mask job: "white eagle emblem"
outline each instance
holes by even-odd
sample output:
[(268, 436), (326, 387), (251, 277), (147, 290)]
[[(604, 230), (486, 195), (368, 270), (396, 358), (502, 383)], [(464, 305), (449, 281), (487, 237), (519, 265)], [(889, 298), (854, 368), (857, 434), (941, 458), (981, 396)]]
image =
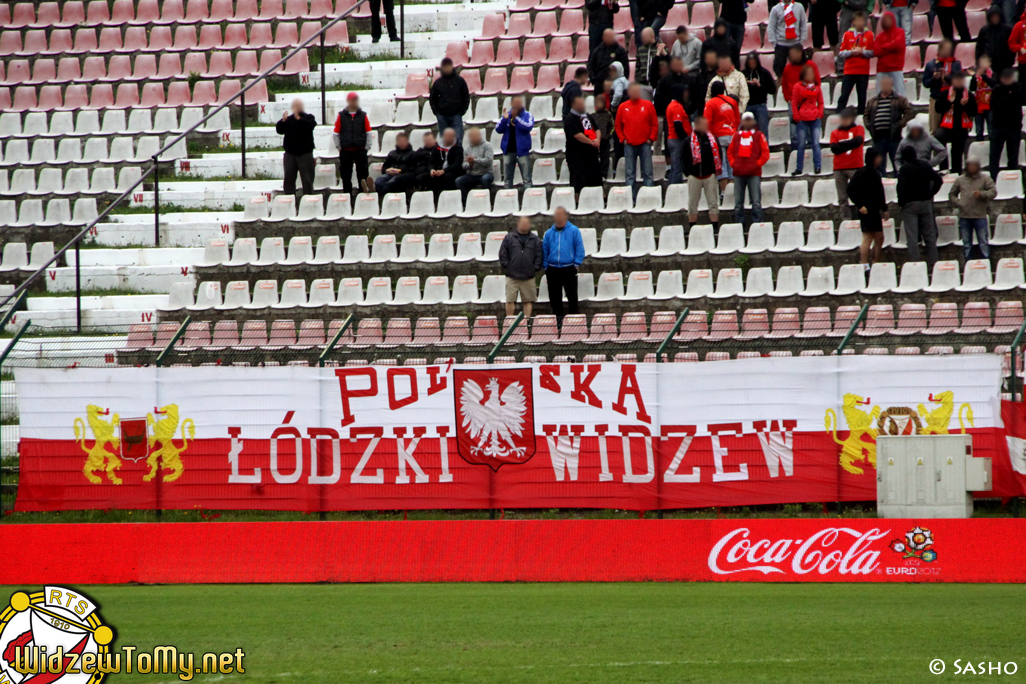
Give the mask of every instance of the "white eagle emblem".
[(471, 439), (477, 441), (477, 446), (471, 447), (471, 452), (494, 458), (516, 457), (522, 459), (527, 449), (515, 445), (514, 437), (522, 437), (525, 413), (527, 409), (524, 391), (519, 382), (513, 382), (499, 395), (499, 381), (492, 377), (487, 384), (488, 400), (483, 402), (485, 391), (474, 381), (468, 380), (463, 384), (460, 398), (463, 417), (463, 427), (467, 429)]

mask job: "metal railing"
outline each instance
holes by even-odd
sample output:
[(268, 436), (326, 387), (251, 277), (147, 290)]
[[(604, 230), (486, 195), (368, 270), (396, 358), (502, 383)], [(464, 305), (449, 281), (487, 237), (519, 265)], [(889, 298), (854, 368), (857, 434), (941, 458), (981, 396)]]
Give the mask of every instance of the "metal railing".
[[(327, 123), (325, 63), (326, 50), (325, 37), (327, 31), (350, 16), (368, 0), (357, 0), (355, 4), (333, 19), (285, 55), (273, 65), (254, 78), (232, 97), (213, 108), (200, 120), (184, 131), (167, 141), (152, 157), (152, 166), (145, 170), (139, 179), (118, 196), (97, 218), (88, 224), (41, 266), (16, 288), (14, 292), (0, 300), (0, 310), (17, 301), (40, 276), (73, 247), (76, 257), (75, 275), (76, 285), (76, 322), (78, 331), (82, 330), (80, 255), (80, 241), (152, 175), (154, 194), (154, 245), (160, 247), (159, 164), (173, 163), (173, 160), (161, 160), (160, 157), (175, 145), (204, 125), (218, 113), (238, 100), (241, 106), (242, 136), (242, 170), (245, 178), (245, 129), (246, 111), (245, 94), (259, 83), (274, 75), (276, 70), (318, 39), (320, 47), (321, 104), (322, 123)], [(404, 55), (405, 30), (402, 26), (401, 49)]]

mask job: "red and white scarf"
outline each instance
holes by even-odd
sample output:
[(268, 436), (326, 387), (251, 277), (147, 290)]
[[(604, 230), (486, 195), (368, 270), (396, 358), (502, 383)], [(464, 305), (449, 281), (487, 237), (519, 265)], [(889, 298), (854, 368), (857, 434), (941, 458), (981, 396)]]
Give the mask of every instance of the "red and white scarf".
[(741, 130), (738, 132), (739, 138), (739, 151), (738, 156), (746, 158), (751, 157), (753, 151), (755, 134), (756, 130)]
[(784, 4), (785, 39), (789, 40), (793, 40), (797, 39), (796, 20), (794, 13), (794, 2)]
[[(714, 161), (717, 176), (722, 172), (721, 160), (716, 139), (711, 133), (706, 133)], [(692, 159), (692, 163), (696, 165), (700, 164), (701, 158), (701, 153), (700, 140), (697, 133), (693, 133), (690, 137), (690, 143)]]

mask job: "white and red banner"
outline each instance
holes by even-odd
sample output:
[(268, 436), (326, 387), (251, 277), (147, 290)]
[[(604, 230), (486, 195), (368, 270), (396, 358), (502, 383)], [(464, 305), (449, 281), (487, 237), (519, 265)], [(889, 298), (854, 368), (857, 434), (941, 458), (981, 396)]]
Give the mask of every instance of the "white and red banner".
[(1023, 439), (1013, 443), (1004, 432), (1000, 397), (1001, 361), (995, 354), (945, 357), (818, 357), (688, 364), (595, 364), (320, 368), (298, 367), (239, 367), (64, 369), (16, 369), (22, 442), (17, 510), (137, 508), (344, 510), (571, 507), (647, 510), (802, 502), (875, 500), (875, 435), (971, 432), (976, 456), (995, 458), (993, 497), (1023, 494)]

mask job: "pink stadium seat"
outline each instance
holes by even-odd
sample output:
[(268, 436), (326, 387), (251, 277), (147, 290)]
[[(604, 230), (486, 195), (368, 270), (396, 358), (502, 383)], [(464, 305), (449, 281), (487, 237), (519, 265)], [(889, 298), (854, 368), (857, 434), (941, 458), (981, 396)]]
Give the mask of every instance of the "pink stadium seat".
[(306, 15), (306, 17), (313, 19), (324, 19), (332, 16), (336, 13), (333, 7), (332, 0), (311, 0), (310, 8)]
[(741, 332), (735, 339), (743, 340), (758, 339), (769, 333), (769, 317), (766, 309), (747, 309), (742, 313)]
[(810, 307), (805, 311), (802, 326), (802, 330), (794, 336), (800, 338), (816, 338), (824, 336), (831, 331), (831, 327), (830, 311), (828, 307)]
[(404, 94), (405, 98), (427, 97), (429, 93), (429, 86), (426, 75), (418, 74), (411, 74), (407, 76)]
[(504, 36), (506, 38), (522, 38), (531, 33), (531, 19), (529, 14), (516, 14), (511, 16)]
[(923, 64), (921, 60), (921, 55), (919, 45), (912, 45), (906, 47), (906, 52), (904, 70), (906, 72), (923, 70)]
[(928, 327), (923, 332), (923, 334), (930, 335), (941, 335), (949, 333), (959, 326), (958, 313), (958, 306), (954, 303), (935, 303), (931, 308)]
[(131, 58), (127, 55), (115, 55), (110, 58), (106, 80), (113, 82), (130, 79), (131, 75)]
[(55, 29), (50, 34), (48, 47), (45, 42), (45, 35), (37, 39), (32, 36), (33, 30), (26, 33), (26, 51), (30, 51), (34, 53), (52, 55), (59, 55), (70, 54), (74, 52), (72, 35), (70, 29)]
[(228, 52), (218, 51), (211, 54), (209, 65), (204, 75), (212, 78), (218, 78), (223, 77), (232, 72), (232, 55)]
[[(261, 53), (259, 69), (261, 73), (269, 70), (282, 58), (281, 50), (275, 49), (268, 49), (270, 50), (265, 50)], [(275, 73), (280, 73), (282, 70), (284, 65), (278, 67)]]
[(35, 110), (37, 107), (37, 102), (36, 89), (31, 86), (20, 86), (15, 89), (13, 105), (8, 108), (14, 111), (24, 111)]
[(209, 18), (209, 9), (207, 0), (188, 0), (186, 8), (186, 15), (183, 21), (185, 23), (197, 23), (205, 21)]
[(927, 325), (927, 321), (926, 308), (924, 304), (902, 304), (899, 310), (898, 318), (896, 327), (889, 332), (893, 335), (907, 335), (916, 334), (922, 331)]
[[(312, 37), (321, 29), (322, 25), (320, 21), (304, 21), (300, 28), (299, 43), (300, 44)], [(319, 38), (315, 40), (314, 45), (319, 45)]]
[(222, 47), (227, 50), (236, 50), (244, 47), (248, 47), (249, 43), (245, 24), (230, 24), (225, 30)]
[[(769, 11), (768, 4), (765, 0), (757, 0), (756, 2), (749, 4), (747, 18), (748, 23), (764, 24), (768, 22)], [(667, 21), (668, 25), (674, 25)]]
[(222, 39), (221, 30), (219, 25), (203, 25), (199, 30), (198, 50), (212, 50), (221, 48), (223, 42)]
[(501, 40), (494, 59), (490, 64), (493, 66), (507, 66), (512, 65), (520, 61), (521, 57), (520, 48), (520, 44), (518, 40)]
[(200, 81), (195, 84), (191, 104), (194, 106), (209, 106), (215, 104), (217, 100), (215, 84), (213, 81)]
[(508, 86), (506, 70), (503, 68), (491, 68), (486, 71), (482, 90), (478, 94), (482, 96), (494, 96), (507, 90)]
[(912, 40), (914, 44), (924, 42), (930, 39), (930, 30), (927, 16), (923, 15), (913, 15), (912, 34)]
[(975, 43), (959, 43), (955, 49), (955, 59), (961, 61), (965, 68), (968, 68), (975, 63)]
[(526, 66), (524, 67), (516, 67), (513, 69), (509, 87), (501, 92), (507, 95), (511, 95), (525, 93), (531, 91), (534, 87), (534, 72), (533, 67)]
[(775, 309), (773, 316), (772, 323), (772, 330), (765, 336), (770, 339), (781, 339), (791, 337), (799, 333), (800, 331), (799, 313), (797, 308), (789, 307)]
[(32, 77), (24, 82), (36, 85), (55, 82), (56, 78), (56, 62), (52, 59), (48, 59), (40, 58), (35, 61), (32, 67)]
[(977, 12), (967, 12), (967, 24), (970, 31), (970, 35), (974, 36), (978, 36), (979, 32), (986, 24), (986, 11), (981, 11)]
[(244, 50), (237, 53), (235, 61), (235, 68), (229, 75), (236, 77), (252, 76), (260, 73), (261, 71), (258, 66), (258, 57), (255, 51)]
[(819, 70), (820, 75), (824, 78), (834, 76), (836, 72), (835, 61), (833, 53), (829, 51), (818, 51), (813, 56), (813, 61)]
[(732, 310), (714, 312), (709, 334), (704, 338), (709, 341), (718, 341), (728, 339), (739, 335), (739, 329), (737, 315), (737, 311)]
[(163, 83), (158, 82), (144, 83), (140, 102), (140, 106), (146, 108), (162, 107), (166, 103)]
[(585, 35), (578, 38), (577, 41), (573, 61), (581, 63), (582, 67), (586, 63), (590, 57), (590, 41), (589, 37)]
[(537, 315), (533, 319), (530, 329), (530, 337), (526, 344), (531, 345), (547, 344), (555, 341), (558, 337), (558, 331), (556, 317), (553, 315)]
[(275, 32), (275, 41), (271, 47), (286, 48), (290, 48), (298, 44), (298, 24), (290, 22), (282, 22), (277, 25)]
[[(573, 58), (573, 50), (572, 39), (566, 35), (552, 38), (549, 44), (549, 56), (535, 61), (544, 64), (558, 64), (569, 61)], [(527, 47), (525, 44), (525, 62), (527, 58)]]
[(977, 334), (981, 333), (992, 326), (990, 303), (985, 301), (980, 302), (968, 302), (963, 306), (962, 325), (953, 331), (958, 334)]
[(311, 70), (309, 61), (308, 50), (301, 50), (288, 60), (284, 66), (282, 73), (287, 75), (291, 75), (309, 72)]
[(469, 61), (469, 47), (467, 42), (463, 41), (456, 41), (447, 44), (445, 56), (453, 60), (454, 66), (459, 67), (466, 65)]
[[(495, 49), (491, 40), (475, 40), (473, 44), (473, 48), (470, 61), (467, 66), (473, 68), (481, 67), (490, 65), (494, 63), (496, 58)], [(18, 36), (20, 46), (20, 33)]]
[(65, 90), (63, 110), (74, 110), (88, 108), (89, 102), (88, 87), (84, 84), (69, 85)]
[(19, 85), (24, 84), (31, 80), (31, 66), (28, 60), (13, 60), (6, 66), (4, 77), (0, 82), (4, 85)]
[(750, 52), (762, 50), (762, 39), (760, 26), (750, 24), (746, 26), (741, 50), (744, 55)]
[(163, 80), (176, 78), (182, 75), (182, 68), (180, 55), (176, 53), (165, 53), (160, 56), (158, 72), (156, 78)]
[(561, 86), (559, 78), (558, 65), (544, 65), (538, 68), (538, 76), (536, 85), (528, 91), (534, 94), (542, 94), (551, 92), (556, 90), (560, 90)]
[(202, 74), (207, 73), (207, 63), (206, 54), (201, 52), (191, 52), (186, 55), (183, 65), (183, 77), (188, 77), (191, 73)]
[[(219, 82), (217, 104), (222, 104), (227, 102), (241, 90), (242, 86), (240, 81), (232, 79), (233, 80), (223, 80)], [(235, 100), (234, 103), (238, 104), (239, 100)]]
[(80, 0), (72, 0), (64, 3), (61, 10), (62, 16), (59, 23), (54, 24), (55, 27), (68, 28), (80, 25), (85, 22), (85, 10), (84, 3)]
[(196, 26), (180, 25), (175, 29), (175, 38), (173, 47), (169, 49), (178, 52), (183, 52), (196, 49), (198, 45)]
[(11, 20), (7, 27), (16, 29), (25, 28), (35, 24), (36, 20), (36, 14), (35, 5), (31, 3), (16, 3), (13, 7), (13, 11), (11, 14)]
[(135, 18), (131, 23), (138, 25), (146, 25), (160, 23), (160, 9), (158, 0), (139, 0)]
[(571, 11), (567, 12), (563, 12), (560, 21), (559, 31), (551, 35), (554, 36), (567, 36), (582, 35), (585, 33), (584, 26), (583, 13), (578, 11)]
[(1023, 322), (1023, 306), (1021, 301), (999, 301), (996, 306), (993, 326), (986, 331), (993, 334), (1006, 334), (1017, 331), (1021, 326)]
[(258, 23), (251, 26), (250, 31), (250, 36), (248, 46), (251, 49), (260, 49), (270, 47), (273, 42), (271, 25), (267, 23)]
[(480, 93), (482, 86), (480, 74), (479, 70), (473, 69), (463, 70), (461, 74), (466, 82), (470, 94), (476, 94)]
[(172, 48), (173, 44), (171, 29), (167, 26), (154, 26), (149, 33), (149, 46), (146, 51), (153, 52), (163, 52)]
[(232, 0), (212, 0), (209, 13), (208, 21), (212, 23), (218, 23), (226, 21), (232, 21), (234, 13)]
[(87, 82), (103, 81), (107, 80), (105, 59), (102, 57), (86, 57), (83, 63), (83, 72), (82, 79)]
[[(706, 311), (690, 311), (679, 329), (676, 339), (681, 340), (695, 340), (708, 335), (708, 323)], [(676, 321), (676, 316), (668, 311), (663, 314), (653, 314), (650, 333), (646, 340), (653, 342), (661, 341), (668, 335)]]
[(12, 30), (5, 30), (0, 35), (0, 57), (5, 57), (15, 55), (21, 52), (22, 48), (22, 37), (20, 31)]
[(309, 4), (307, 0), (286, 0), (285, 5), (283, 18), (288, 19), (297, 19), (306, 16), (309, 10)]
[(442, 336), (439, 344), (444, 346), (465, 344), (470, 341), (469, 322), (466, 316), (450, 316), (446, 318), (443, 328)]
[(169, 84), (168, 89), (166, 103), (167, 107), (177, 107), (190, 105), (192, 100), (188, 82), (174, 82)]
[(157, 65), (155, 55), (139, 55), (134, 59), (133, 70), (131, 80), (136, 81), (155, 79), (157, 72)]
[(709, 2), (697, 2), (691, 6), (691, 16), (689, 26), (705, 28), (711, 27), (715, 21), (715, 13), (713, 3)]
[(533, 65), (543, 63), (546, 58), (546, 47), (544, 38), (531, 38), (526, 40), (524, 44), (523, 55), (518, 62), (523, 65)]
[(100, 30), (99, 43), (97, 51), (101, 53), (107, 53), (116, 51), (122, 49), (122, 36), (120, 28), (107, 27)]
[[(58, 64), (57, 82), (66, 83), (82, 79), (81, 66), (79, 59), (74, 57), (61, 58)], [(11, 73), (9, 68), (8, 73)]]
[(556, 33), (558, 24), (555, 11), (545, 11), (535, 14), (534, 29), (528, 33), (528, 37), (545, 38)]
[(39, 100), (35, 109), (39, 111), (51, 111), (60, 109), (63, 105), (62, 87), (55, 84), (41, 87), (39, 94)]
[(505, 34), (505, 17), (501, 14), (493, 14), (485, 17), (483, 22), (482, 29), (481, 38), (488, 40), (501, 37)]
[(537, 8), (540, 0), (516, 0), (515, 5), (509, 9), (509, 13), (521, 13), (530, 12), (530, 10)]
[(260, 13), (258, 18), (263, 21), (268, 21), (282, 17), (284, 13), (282, 0), (262, 0), (260, 6)]
[(132, 23), (135, 19), (135, 13), (134, 0), (115, 0), (112, 7), (111, 14), (111, 18), (108, 25), (113, 26), (120, 26)]
[[(687, 3), (675, 3), (667, 14), (666, 26), (675, 30), (677, 26), (684, 25), (689, 25), (690, 20), (688, 14), (688, 7)], [(752, 23), (751, 18), (748, 23)]]
[(90, 28), (80, 28), (75, 33), (74, 49), (70, 52), (74, 54), (81, 54), (94, 53), (98, 51), (98, 43), (95, 30)]
[(110, 18), (109, 7), (106, 0), (91, 0), (87, 6), (87, 13), (86, 24), (90, 26), (99, 26), (110, 22)]
[[(827, 337), (844, 337), (848, 332), (859, 315), (861, 308), (856, 305), (845, 305), (837, 307), (833, 329), (827, 333)], [(809, 315), (807, 310), (806, 315)]]
[(345, 22), (340, 22), (333, 25), (327, 30), (325, 38), (325, 43), (334, 46), (341, 45), (348, 45), (350, 42), (348, 31), (348, 24)]
[(146, 51), (148, 47), (148, 39), (146, 27), (138, 26), (130, 26), (126, 28), (124, 36), (123, 45), (120, 51), (128, 54)]
[(10, 6), (8, 4), (0, 5), (0, 26), (9, 26), (11, 22), (10, 10)]
[(587, 66), (583, 63), (572, 63), (567, 65), (566, 69), (564, 71), (564, 76), (563, 83), (565, 84), (569, 82), (574, 79), (575, 73), (578, 68)]
[(262, 320), (248, 320), (243, 322), (242, 331), (239, 344), (240, 348), (262, 346), (266, 346), (268, 343), (266, 321)]
[(185, 8), (182, 0), (164, 0), (161, 9), (161, 17), (159, 23), (164, 24), (183, 23), (185, 16)]
[(12, 106), (10, 89), (7, 87), (0, 87), (0, 110), (7, 111), (5, 110), (10, 110)]
[(116, 101), (113, 107), (115, 109), (127, 109), (139, 106), (139, 97), (138, 84), (134, 83), (123, 83), (118, 86)]

